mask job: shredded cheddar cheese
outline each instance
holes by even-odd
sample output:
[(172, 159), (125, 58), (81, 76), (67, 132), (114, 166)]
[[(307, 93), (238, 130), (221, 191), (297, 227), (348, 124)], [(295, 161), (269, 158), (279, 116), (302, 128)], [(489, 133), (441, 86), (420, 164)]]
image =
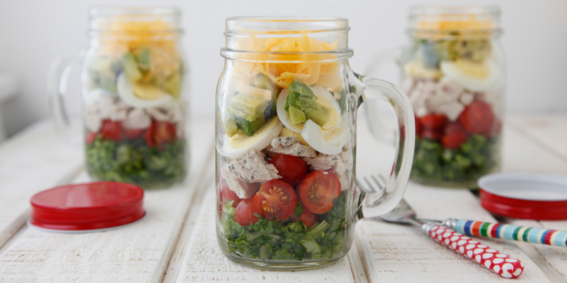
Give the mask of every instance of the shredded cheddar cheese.
[[(307, 32), (304, 28), (300, 37), (278, 37), (262, 38), (252, 35), (246, 38), (240, 38), (236, 44), (237, 50), (250, 51), (252, 52), (240, 55), (239, 59), (246, 60), (235, 62), (236, 73), (242, 76), (242, 80), (246, 81), (257, 73), (261, 73), (267, 76), (280, 87), (287, 88), (292, 81), (297, 80), (309, 85), (316, 83), (328, 87), (334, 87), (338, 85), (342, 85), (340, 73), (340, 65), (335, 60), (336, 56), (332, 54), (325, 54), (324, 52), (337, 50), (338, 42), (328, 43), (309, 37)], [(275, 31), (274, 34), (280, 34)]]
[(417, 22), (415, 28), (419, 37), (423, 37), (437, 39), (442, 36), (438, 34), (433, 34), (430, 32), (434, 31), (442, 33), (445, 32), (455, 32), (454, 36), (461, 36), (463, 32), (467, 32), (467, 36), (482, 37), (488, 37), (492, 34), (491, 30), (495, 28), (494, 23), (490, 20), (479, 20), (475, 15), (469, 14), (450, 15), (442, 14), (432, 18), (422, 19)]

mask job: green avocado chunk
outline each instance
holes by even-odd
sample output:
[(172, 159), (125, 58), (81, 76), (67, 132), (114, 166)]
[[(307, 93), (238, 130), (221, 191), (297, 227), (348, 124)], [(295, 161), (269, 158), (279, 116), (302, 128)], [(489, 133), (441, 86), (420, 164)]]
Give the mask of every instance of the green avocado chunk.
[(238, 116), (250, 122), (253, 122), (259, 118), (259, 117), (264, 115), (264, 112), (270, 101), (240, 93), (239, 93), (231, 99), (229, 104), (228, 110), (232, 115)]
[(137, 81), (142, 78), (142, 74), (138, 68), (137, 63), (134, 57), (131, 53), (126, 53), (122, 58), (122, 63), (124, 71), (129, 80), (133, 82)]
[(255, 120), (251, 122), (241, 117), (236, 116), (236, 122), (238, 125), (243, 131), (247, 136), (252, 136), (265, 122), (264, 116), (262, 115)]
[(297, 124), (302, 123), (306, 121), (306, 117), (304, 112), (297, 108), (293, 106), (290, 106), (289, 109), (289, 113), (292, 125), (293, 124)]
[(291, 83), (289, 88), (290, 92), (287, 98), (285, 109), (292, 116), (291, 109), (294, 107), (303, 112), (306, 118), (311, 120), (322, 127), (330, 120), (332, 113), (332, 109), (324, 106), (317, 102), (317, 98), (308, 86), (300, 82), (295, 81)]
[(276, 103), (279, 90), (277, 86), (266, 76), (260, 73), (258, 73), (254, 79), (254, 83), (255, 87), (261, 88), (264, 89), (271, 91), (272, 95), (271, 100), (271, 107), (272, 115), (275, 115), (277, 110), (277, 105)]

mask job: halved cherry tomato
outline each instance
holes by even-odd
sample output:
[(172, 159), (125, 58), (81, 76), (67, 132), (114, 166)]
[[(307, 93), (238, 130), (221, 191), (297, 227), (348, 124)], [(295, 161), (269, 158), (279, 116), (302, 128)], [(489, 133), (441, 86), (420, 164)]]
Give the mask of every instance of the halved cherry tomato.
[(282, 154), (278, 154), (271, 159), (270, 163), (274, 165), (278, 171), (278, 175), (282, 176), (281, 180), (293, 186), (299, 185), (307, 173), (308, 169), (306, 163), (298, 157), (289, 155)]
[(165, 143), (169, 143), (175, 140), (176, 136), (176, 128), (174, 124), (166, 122), (154, 121), (151, 125), (146, 131), (144, 137), (148, 146), (153, 147), (157, 146), (159, 149)]
[(221, 188), (220, 197), (221, 202), (224, 202), (233, 201), (232, 207), (237, 207), (241, 200), (234, 191), (230, 190), (228, 186), (226, 185), (225, 185)]
[(89, 131), (86, 135), (85, 138), (86, 143), (89, 144), (93, 143), (96, 138), (97, 134)]
[(121, 122), (117, 121), (105, 120), (102, 125), (100, 131), (104, 140), (112, 140), (118, 142), (122, 140), (122, 129)]
[(422, 124), (421, 123), (417, 117), (418, 116), (414, 116), (415, 118), (415, 123), (416, 135), (419, 136), (421, 135), (423, 128)]
[(143, 135), (144, 131), (144, 129), (124, 129), (124, 133), (126, 136), (127, 137), (132, 140), (135, 139), (139, 138)]
[(247, 226), (251, 224), (251, 223), (255, 223), (259, 220), (257, 216), (253, 215), (257, 212), (254, 207), (254, 203), (253, 198), (249, 198), (244, 200), (240, 202), (236, 208), (234, 218), (235, 222), (236, 222), (242, 226)]
[(461, 147), (462, 143), (464, 143), (467, 139), (467, 135), (466, 133), (458, 132), (454, 132), (443, 136), (441, 140), (441, 143), (444, 148), (453, 149), (457, 149)]
[(320, 214), (327, 212), (332, 208), (334, 204), (333, 200), (339, 196), (341, 191), (341, 185), (339, 180), (336, 175), (328, 171), (322, 171), (322, 170), (310, 172), (301, 183), (299, 189), (299, 196), (304, 206), (313, 213)]
[(435, 140), (437, 140), (441, 139), (442, 135), (441, 131), (439, 130), (434, 130), (425, 128), (422, 132), (421, 137), (422, 138), (427, 138)]
[(312, 227), (318, 220), (317, 215), (310, 211), (303, 205), (302, 208), (303, 208), (303, 212), (296, 220), (302, 221), (308, 228)]
[(429, 114), (418, 118), (422, 126), (426, 129), (430, 129), (434, 130), (441, 129), (445, 124), (447, 120), (446, 116), (442, 114)]
[(489, 129), (485, 134), (487, 138), (492, 139), (496, 137), (501, 131), (502, 127), (502, 123), (497, 119), (495, 117), (495, 120), (491, 127)]
[(268, 220), (273, 220), (274, 217), (278, 222), (286, 219), (293, 215), (297, 202), (297, 197), (292, 187), (286, 182), (279, 180), (272, 180), (263, 184), (254, 197), (254, 206), (259, 215)]
[(489, 130), (493, 123), (495, 118), (491, 108), (487, 103), (483, 101), (478, 100), (465, 107), (464, 111), (459, 115), (459, 120), (462, 125), (467, 131), (471, 133), (475, 133), (479, 134), (484, 133)]

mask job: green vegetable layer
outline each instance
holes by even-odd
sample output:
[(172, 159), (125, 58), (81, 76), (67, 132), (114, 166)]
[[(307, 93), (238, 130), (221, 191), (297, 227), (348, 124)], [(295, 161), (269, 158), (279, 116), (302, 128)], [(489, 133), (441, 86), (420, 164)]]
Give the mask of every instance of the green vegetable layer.
[(103, 140), (99, 134), (93, 143), (86, 145), (86, 167), (89, 175), (96, 179), (102, 180), (132, 183), (137, 185), (145, 189), (167, 187), (175, 183), (181, 182), (185, 177), (187, 170), (185, 160), (185, 149), (186, 145), (185, 140), (177, 140), (172, 144), (163, 144), (161, 149), (148, 147), (143, 138), (130, 141), (116, 142), (108, 140)]
[[(348, 248), (345, 242), (347, 224), (345, 220), (346, 212), (346, 194), (343, 193), (335, 200), (333, 208), (328, 212), (318, 216), (318, 221), (309, 229), (300, 221), (283, 221), (267, 220), (260, 217), (257, 223), (246, 226), (242, 226), (235, 222), (234, 218), (235, 210), (232, 206), (232, 201), (225, 202), (222, 207), (222, 227), (227, 243), (229, 253), (233, 253), (238, 256), (266, 260), (302, 260), (307, 259), (330, 258), (338, 254), (342, 255)], [(301, 202), (298, 202), (294, 218), (302, 213)]]
[(462, 183), (474, 182), (483, 175), (490, 173), (497, 165), (497, 139), (489, 140), (484, 136), (475, 134), (469, 137), (467, 141), (461, 145), (460, 149), (454, 150), (444, 149), (439, 142), (427, 138), (423, 139), (416, 138), (415, 152), (414, 156), (412, 172), (412, 178), (417, 178), (422, 180), (443, 181)]

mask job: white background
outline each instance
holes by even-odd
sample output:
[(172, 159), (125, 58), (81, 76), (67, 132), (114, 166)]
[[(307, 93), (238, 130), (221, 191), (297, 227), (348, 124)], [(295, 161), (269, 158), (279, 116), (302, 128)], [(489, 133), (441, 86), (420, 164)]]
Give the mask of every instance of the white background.
[[(349, 18), (351, 29), (348, 45), (356, 51), (350, 62), (355, 71), (363, 72), (369, 59), (379, 51), (406, 43), (407, 13), (408, 7), (417, 4), (454, 4), (458, 1), (410, 1), (406, 0), (388, 1), (355, 0), (345, 1), (317, 0), (254, 1), (250, 0), (194, 1), (104, 0), (100, 1), (86, 0), (0, 0), (0, 73), (9, 73), (19, 76), (21, 89), (17, 97), (5, 105), (0, 112), (6, 123), (8, 134), (13, 134), (34, 121), (49, 115), (46, 91), (47, 72), (51, 62), (59, 55), (72, 55), (87, 46), (88, 7), (95, 5), (107, 5), (180, 6), (183, 12), (184, 46), (189, 57), (191, 82), (190, 98), (192, 115), (214, 115), (214, 99), (216, 84), (223, 67), (223, 61), (218, 52), (224, 44), (223, 30), (225, 17), (244, 15), (294, 15), (339, 16)], [(458, 4), (489, 4), (498, 5), (503, 9), (502, 22), (504, 33), (501, 40), (508, 62), (507, 112), (511, 113), (526, 112), (567, 112), (567, 0), (510, 0), (505, 1), (459, 1)], [(73, 113), (80, 110), (78, 103), (71, 103)], [(72, 89), (78, 89), (75, 76)], [(73, 95), (77, 98), (79, 94), (77, 90)]]

